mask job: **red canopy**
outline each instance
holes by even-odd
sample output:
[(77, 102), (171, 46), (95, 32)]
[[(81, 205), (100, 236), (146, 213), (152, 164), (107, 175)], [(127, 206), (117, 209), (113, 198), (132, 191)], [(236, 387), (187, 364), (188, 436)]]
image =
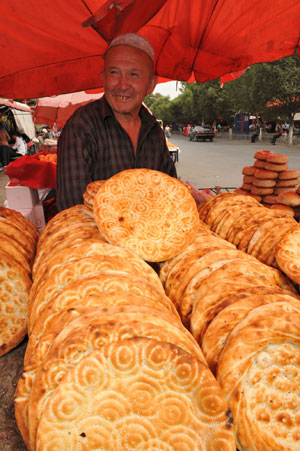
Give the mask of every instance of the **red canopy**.
[(64, 94), (52, 97), (43, 97), (37, 101), (34, 111), (34, 119), (35, 123), (47, 124), (52, 127), (55, 122), (58, 128), (61, 128), (76, 109), (85, 104), (102, 97), (103, 93), (99, 93), (89, 94), (81, 91), (76, 93)]
[(0, 95), (9, 98), (34, 98), (101, 87), (100, 73), (103, 68), (102, 57), (109, 40), (118, 33), (132, 31), (148, 37), (156, 52), (155, 70), (158, 75), (168, 79), (205, 81), (215, 79), (229, 73), (239, 71), (254, 63), (270, 61), (293, 54), (297, 48), (299, 39), (300, 0), (238, 0), (133, 0), (44, 0), (27, 0), (23, 2), (12, 0), (0, 4), (1, 60)]

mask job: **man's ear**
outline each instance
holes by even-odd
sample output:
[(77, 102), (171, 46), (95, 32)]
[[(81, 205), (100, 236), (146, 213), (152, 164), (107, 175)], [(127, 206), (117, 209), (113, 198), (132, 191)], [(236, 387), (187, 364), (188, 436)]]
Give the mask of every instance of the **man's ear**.
[(147, 91), (147, 95), (153, 94), (152, 93), (154, 90), (156, 86), (157, 82), (157, 76), (153, 76), (149, 83), (149, 85)]

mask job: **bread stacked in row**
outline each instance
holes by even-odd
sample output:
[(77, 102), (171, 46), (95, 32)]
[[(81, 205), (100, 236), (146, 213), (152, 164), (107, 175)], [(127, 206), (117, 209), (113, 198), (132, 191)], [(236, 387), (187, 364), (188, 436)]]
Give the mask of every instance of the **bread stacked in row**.
[(292, 282), (279, 271), (261, 263), (257, 259), (238, 250), (231, 244), (212, 232), (203, 225), (194, 242), (177, 256), (161, 264), (160, 276), (166, 292), (179, 311), (184, 323), (190, 330), (200, 345), (208, 365), (219, 381), (233, 414), (236, 442), (237, 448), (253, 450), (268, 449), (279, 451), (283, 449), (296, 449), (299, 445), (299, 415), (300, 401), (298, 393), (298, 386), (300, 375), (300, 315), (300, 300), (296, 289)]
[[(208, 368), (199, 346), (183, 325), (176, 309), (165, 293), (158, 275), (144, 259), (132, 250), (102, 240), (102, 230), (98, 229), (99, 236), (94, 235), (93, 218), (84, 206), (77, 206), (60, 213), (49, 222), (41, 239), (34, 270), (34, 279), (29, 305), (29, 339), (24, 362), (24, 372), (19, 381), (15, 397), (15, 409), (18, 426), (29, 449), (104, 449), (108, 450), (143, 449), (171, 449), (189, 447), (217, 449), (224, 442), (228, 450), (236, 450), (232, 426), (232, 419), (218, 383)], [(129, 233), (138, 227), (138, 214), (146, 237), (157, 211), (151, 217), (151, 200), (145, 200), (145, 208), (133, 201), (134, 212), (128, 213), (128, 201), (123, 195), (122, 181), (118, 189), (113, 189), (120, 206), (119, 218), (125, 227), (131, 218)], [(176, 222), (182, 236), (186, 230), (188, 245), (192, 239), (190, 223), (199, 225), (198, 214), (178, 224), (178, 216), (169, 217), (169, 227)], [(102, 224), (101, 200), (97, 194), (94, 201), (94, 217)], [(53, 235), (57, 229), (63, 230), (65, 236), (58, 248), (52, 247)], [(171, 252), (170, 242), (163, 248), (160, 240), (155, 249), (154, 259), (160, 253)], [(190, 194), (187, 189), (183, 194), (182, 209), (192, 203)], [(103, 226), (107, 237), (113, 240), (124, 237)], [(145, 175), (143, 170), (140, 175), (139, 196), (142, 196)], [(62, 244), (68, 235), (68, 226), (73, 235), (67, 246)], [(151, 193), (155, 193), (161, 177), (165, 180), (165, 175), (159, 175)], [(113, 223), (114, 213), (104, 215), (109, 224)], [(137, 248), (148, 256), (151, 246)], [(102, 194), (108, 202), (110, 196), (106, 189)], [(85, 231), (92, 227), (92, 236), (88, 238)], [(178, 250), (177, 241), (173, 246), (173, 257)], [(152, 182), (147, 178), (147, 188), (151, 191)]]
[(293, 207), (300, 206), (300, 196), (296, 194), (299, 184), (300, 171), (288, 169), (288, 156), (274, 153), (268, 150), (259, 150), (254, 155), (255, 161), (253, 165), (244, 167), (242, 171), (243, 177), (243, 185), (235, 191), (253, 196), (259, 201), (263, 203), (266, 207), (274, 209), (280, 209), (289, 212), (292, 216), (296, 215)]
[(278, 267), (278, 263), (276, 259), (276, 247), (286, 232), (298, 224), (294, 218), (284, 211), (266, 208), (260, 203), (252, 197), (236, 193), (223, 193), (210, 198), (198, 207), (200, 219), (214, 232), (231, 243), (235, 244), (237, 248), (255, 257), (262, 262), (271, 266)]
[(31, 278), (33, 261), (35, 256), (37, 242), (39, 235), (37, 228), (17, 211), (11, 209), (0, 207), (0, 228), (1, 240), (0, 263), (0, 319), (1, 323), (0, 332), (0, 356), (4, 355), (20, 343), (27, 334), (27, 305), (29, 298), (29, 294), (32, 282)]
[(98, 191), (99, 187), (106, 181), (104, 180), (98, 180), (88, 184), (84, 193), (83, 196), (84, 205), (89, 209), (92, 214), (93, 214), (93, 205), (95, 196)]

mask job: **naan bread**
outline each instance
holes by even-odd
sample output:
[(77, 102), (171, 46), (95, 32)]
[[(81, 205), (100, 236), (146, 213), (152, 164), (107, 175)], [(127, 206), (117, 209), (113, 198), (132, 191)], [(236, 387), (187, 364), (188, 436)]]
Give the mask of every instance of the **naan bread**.
[(109, 179), (99, 188), (94, 200), (94, 214), (99, 229), (108, 242), (134, 251), (146, 261), (157, 262), (164, 261), (178, 254), (194, 240), (199, 227), (199, 220), (196, 203), (186, 186), (178, 180), (164, 173), (148, 169), (131, 169), (120, 172)]
[(31, 285), (31, 281), (27, 272), (17, 261), (8, 254), (1, 250), (0, 253), (0, 356), (4, 355), (20, 343), (27, 333), (27, 305)]
[[(37, 451), (51, 447), (81, 450), (95, 448), (115, 451), (129, 449), (137, 451), (148, 449), (187, 449), (194, 451), (205, 448), (211, 450), (221, 448), (231, 451), (235, 450), (230, 414), (220, 388), (206, 366), (176, 346), (166, 343), (144, 338), (137, 338), (102, 347), (83, 360), (69, 372), (50, 398), (39, 423), (37, 437)], [(63, 407), (69, 405), (68, 411)]]

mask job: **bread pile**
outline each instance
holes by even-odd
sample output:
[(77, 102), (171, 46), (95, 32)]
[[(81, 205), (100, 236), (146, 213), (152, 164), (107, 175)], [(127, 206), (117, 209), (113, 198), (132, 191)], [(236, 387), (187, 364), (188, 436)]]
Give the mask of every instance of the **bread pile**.
[(262, 262), (268, 265), (273, 266), (278, 268), (279, 263), (276, 259), (276, 247), (286, 232), (294, 227), (298, 223), (294, 218), (284, 211), (266, 208), (251, 196), (247, 196), (239, 193), (222, 193), (207, 200), (198, 207), (200, 219), (204, 221), (211, 231), (215, 232), (221, 237), (232, 243), (239, 249), (255, 257)]
[[(183, 325), (175, 306), (166, 295), (159, 277), (152, 267), (133, 251), (107, 242), (97, 227), (93, 216), (87, 207), (80, 205), (60, 213), (49, 222), (41, 235), (33, 272), (33, 283), (28, 305), (29, 339), (24, 361), (24, 369), (15, 394), (15, 413), (18, 425), (28, 449), (34, 450), (59, 449), (105, 449), (109, 450), (142, 449), (208, 448), (217, 449), (225, 443), (228, 450), (235, 450), (235, 442), (232, 430), (232, 418), (219, 386), (207, 365), (200, 348), (190, 332)], [(146, 214), (141, 214), (142, 204), (135, 203), (143, 227), (149, 231), (147, 220), (152, 224), (158, 212), (151, 217), (150, 200), (146, 206)], [(184, 217), (179, 236), (183, 236), (185, 230), (191, 241), (191, 228), (189, 220)], [(190, 199), (184, 193), (182, 207), (191, 205)], [(192, 215), (191, 223), (199, 225), (198, 212), (196, 222)], [(127, 202), (122, 193), (120, 201), (121, 206)], [(169, 216), (170, 224), (176, 220), (179, 225), (178, 218)], [(96, 218), (101, 222), (101, 214), (97, 208)], [(179, 253), (176, 242), (172, 251)], [(140, 195), (145, 194), (144, 189), (140, 186)], [(123, 209), (124, 221), (129, 220)], [(155, 199), (157, 184), (152, 193)], [(137, 228), (138, 220), (132, 222)], [(170, 249), (170, 242), (165, 248)]]
[(0, 265), (0, 356), (4, 355), (20, 343), (27, 334), (27, 305), (29, 298), (29, 294), (32, 283), (31, 279), (32, 267), (36, 250), (36, 244), (38, 239), (39, 233), (35, 226), (18, 212), (14, 210), (0, 207), (0, 228), (1, 240)]
[(93, 205), (95, 196), (99, 188), (105, 181), (106, 180), (98, 180), (88, 184), (85, 191), (83, 195), (84, 204), (89, 210), (93, 215)]
[(259, 150), (254, 155), (255, 161), (253, 165), (244, 167), (242, 171), (243, 177), (243, 185), (235, 191), (252, 196), (257, 200), (263, 203), (267, 208), (278, 209), (288, 212), (292, 216), (300, 217), (300, 205), (299, 184), (300, 170), (288, 170), (288, 156), (281, 154), (274, 153), (268, 150)]
[[(300, 376), (300, 299), (294, 284), (278, 270), (262, 263), (255, 258), (237, 249), (230, 243), (206, 228), (203, 224), (196, 237), (195, 241), (177, 256), (160, 265), (160, 277), (166, 292), (179, 311), (183, 322), (189, 328), (201, 347), (203, 353), (208, 365), (219, 381), (233, 414), (237, 449), (262, 450), (274, 450), (298, 449), (300, 437), (299, 432), (299, 415), (300, 401), (298, 392)], [(218, 198), (237, 199), (238, 194), (224, 194)], [(300, 236), (300, 228), (297, 223), (291, 230)], [(258, 211), (265, 211), (272, 216), (272, 212), (260, 205)], [(256, 201), (250, 197), (249, 206), (254, 205)], [(243, 202), (238, 204), (240, 211)], [(240, 198), (245, 200), (246, 196), (242, 195)], [(205, 207), (202, 203), (202, 214)], [(210, 215), (211, 222), (214, 215)]]

